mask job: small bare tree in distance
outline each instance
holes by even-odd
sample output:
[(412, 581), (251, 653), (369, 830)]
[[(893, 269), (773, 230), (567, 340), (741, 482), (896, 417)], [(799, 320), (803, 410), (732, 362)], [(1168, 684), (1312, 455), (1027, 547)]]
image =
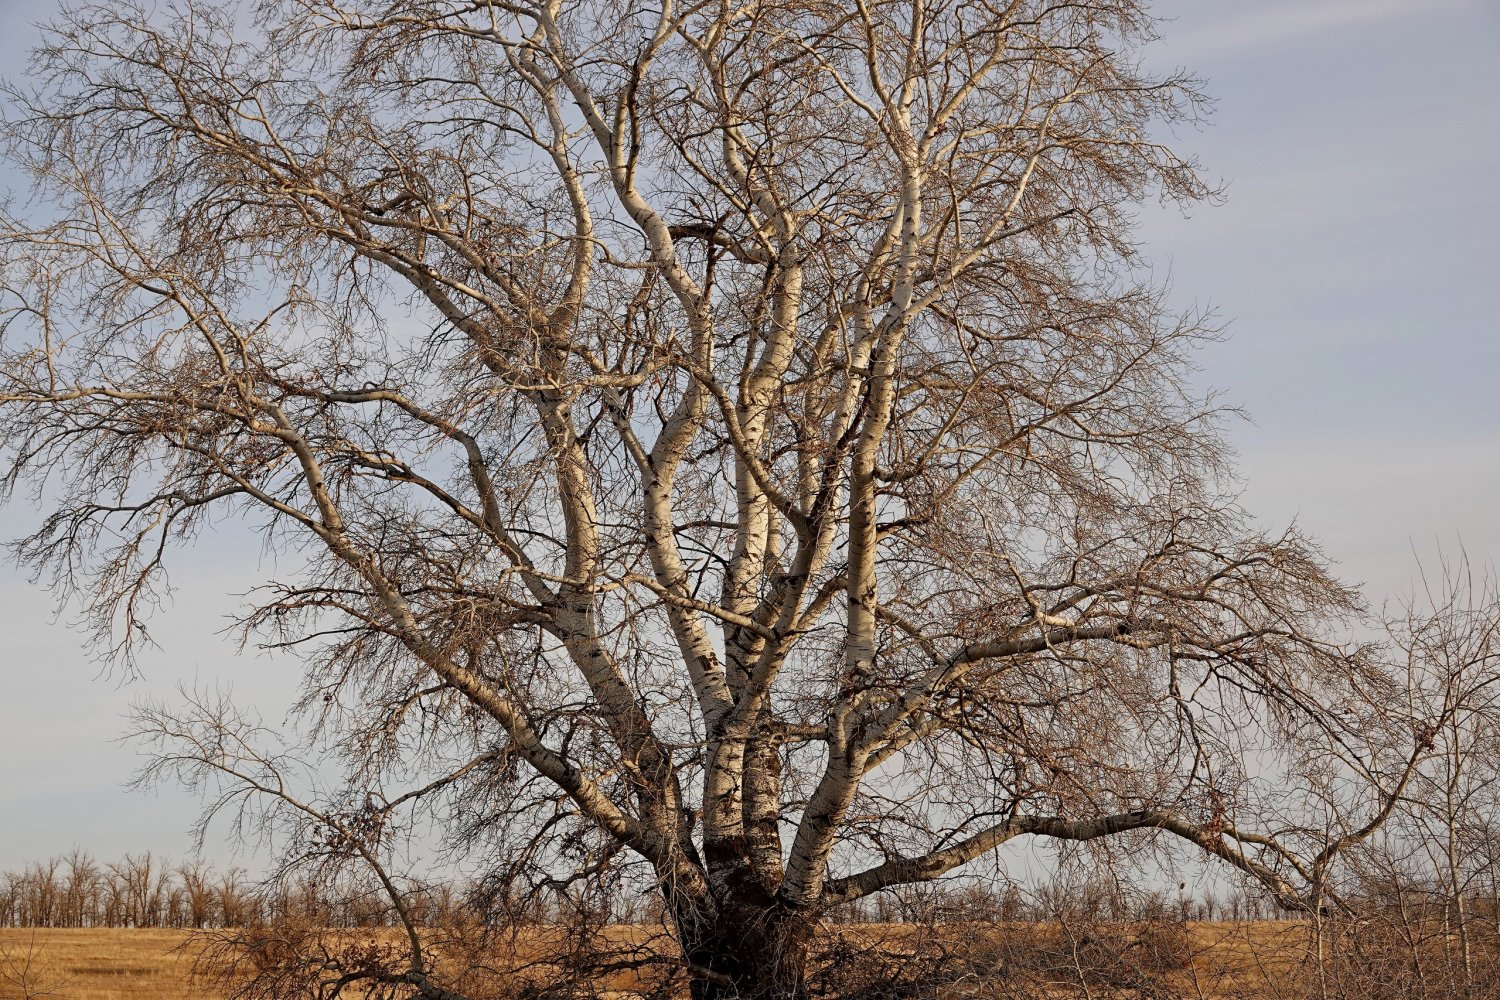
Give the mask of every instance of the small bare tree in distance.
[[(253, 527), (286, 569), (250, 593), (246, 639), (299, 652), (306, 670), (304, 718), (349, 769), (344, 799), (325, 810), (274, 785), (231, 713), (162, 709), (142, 720), (167, 769), (277, 796), (328, 850), (367, 860), (398, 908), (405, 889), (386, 865), (395, 812), (416, 817), (497, 886), (526, 871), (560, 885), (626, 862), (647, 866), (698, 998), (797, 996), (819, 918), (872, 893), (945, 875), (1019, 837), (1078, 842), (1155, 830), (1234, 867), (1290, 908), (1319, 906), (1328, 859), (1372, 832), (1431, 748), (1431, 735), (1389, 716), (1393, 675), (1372, 652), (1333, 641), (1360, 603), (1297, 532), (1262, 535), (1239, 508), (1216, 403), (1190, 390), (1190, 357), (1212, 327), (1169, 311), (1131, 241), (1133, 210), (1150, 198), (1187, 205), (1213, 197), (1194, 164), (1160, 142), (1203, 103), (1192, 79), (1140, 69), (1155, 23), (1138, 0), (587, 0), (268, 0), (240, 9), (187, 0), (150, 12), (127, 1), (64, 13), (37, 50), (31, 82), (10, 87), (5, 156), (33, 179), (34, 198), (0, 216), (0, 437), (7, 490), (32, 489), (49, 512), (16, 553), (83, 609), (100, 645), (128, 662), (165, 587), (171, 553), (231, 516)], [(1335, 766), (1368, 779), (1342, 826), (1299, 807), (1295, 790), (1328, 788)], [(392, 982), (416, 996), (451, 997), (413, 929), (409, 963)]]

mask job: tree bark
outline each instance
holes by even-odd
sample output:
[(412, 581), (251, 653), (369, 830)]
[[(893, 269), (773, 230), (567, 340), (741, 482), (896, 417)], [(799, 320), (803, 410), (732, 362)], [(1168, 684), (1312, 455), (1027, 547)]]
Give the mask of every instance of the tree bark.
[(689, 969), (692, 1000), (794, 1000), (806, 996), (806, 976), (810, 942), (815, 921), (772, 900), (746, 898), (748, 893), (719, 901), (718, 906), (701, 906), (682, 899), (673, 907), (682, 950)]

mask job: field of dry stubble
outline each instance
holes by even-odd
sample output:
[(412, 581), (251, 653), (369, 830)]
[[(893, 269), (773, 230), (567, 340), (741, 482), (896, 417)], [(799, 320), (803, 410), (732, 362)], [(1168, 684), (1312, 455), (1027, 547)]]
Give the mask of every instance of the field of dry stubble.
[(177, 930), (0, 928), (0, 1000), (62, 1000), (206, 1000), (204, 993), (194, 989), (189, 977), (193, 957), (182, 948), (188, 935)]
[[(188, 932), (171, 930), (117, 929), (0, 929), (0, 1000), (216, 1000), (216, 995), (195, 984), (191, 972), (197, 949)], [(1200, 923), (1190, 927), (1191, 956), (1171, 977), (1180, 979), (1184, 996), (1211, 997), (1273, 996), (1277, 991), (1269, 986), (1296, 963), (1295, 926), (1281, 921), (1250, 924)], [(868, 931), (888, 945), (904, 934), (889, 926)]]

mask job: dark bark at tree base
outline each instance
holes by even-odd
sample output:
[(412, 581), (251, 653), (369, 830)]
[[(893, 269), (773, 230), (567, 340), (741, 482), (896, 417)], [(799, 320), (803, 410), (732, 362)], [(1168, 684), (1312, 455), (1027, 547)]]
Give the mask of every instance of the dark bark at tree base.
[(719, 908), (718, 918), (708, 925), (696, 919), (695, 913), (678, 917), (683, 953), (690, 966), (692, 1000), (796, 1000), (806, 995), (806, 969), (813, 922), (803, 915), (791, 914), (777, 906), (729, 905)]

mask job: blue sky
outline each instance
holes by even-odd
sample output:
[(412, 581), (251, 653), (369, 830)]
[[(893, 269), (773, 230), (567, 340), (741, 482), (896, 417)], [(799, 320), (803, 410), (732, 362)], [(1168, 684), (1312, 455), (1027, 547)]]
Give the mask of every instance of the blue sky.
[(1483, 0), (1381, 0), (1251, 3), (1176, 0), (1157, 8), (1174, 18), (1156, 58), (1196, 69), (1218, 102), (1212, 126), (1185, 140), (1229, 186), (1229, 202), (1185, 220), (1163, 214), (1148, 219), (1143, 231), (1157, 265), (1169, 268), (1179, 299), (1213, 304), (1230, 323), (1231, 338), (1204, 353), (1202, 378), (1249, 411), (1254, 423), (1234, 428), (1249, 507), (1273, 525), (1295, 517), (1375, 600), (1410, 589), (1417, 561), (1464, 545), (1476, 563), (1491, 563), (1500, 552), (1500, 521), (1493, 513), (1500, 490), (1500, 406), (1497, 402), (1500, 332), (1495, 309), (1500, 221), (1500, 6)]
[[(1147, 212), (1139, 234), (1180, 305), (1212, 305), (1230, 325), (1230, 338), (1204, 351), (1200, 378), (1254, 418), (1230, 428), (1246, 483), (1245, 503), (1271, 527), (1296, 519), (1376, 602), (1410, 591), (1418, 562), (1464, 546), (1475, 564), (1492, 567), (1500, 553), (1500, 322), (1495, 304), (1500, 291), (1500, 7), (1491, 0), (1171, 0), (1156, 7), (1172, 20), (1151, 60), (1197, 70), (1218, 104), (1210, 126), (1178, 139), (1228, 184), (1228, 203), (1183, 218), (1172, 212)], [(232, 532), (177, 560), (177, 580), (188, 585), (152, 630), (161, 648), (143, 656), (140, 681), (103, 675), (48, 598), (8, 564), (0, 571), (0, 869), (81, 845), (106, 858), (131, 850), (184, 855), (197, 803), (177, 791), (145, 796), (122, 789), (137, 762), (131, 749), (114, 742), (130, 699), (169, 692), (177, 682), (228, 683), (272, 721), (281, 716), (295, 681), (289, 664), (237, 654), (219, 632), (237, 591), (266, 570), (253, 538)], [(1, 0), (0, 74), (22, 75), (33, 22), (49, 17), (51, 3)], [(0, 512), (0, 536), (12, 537), (34, 524), (36, 513), (19, 504)], [(210, 844), (209, 857), (224, 860), (226, 848)]]

